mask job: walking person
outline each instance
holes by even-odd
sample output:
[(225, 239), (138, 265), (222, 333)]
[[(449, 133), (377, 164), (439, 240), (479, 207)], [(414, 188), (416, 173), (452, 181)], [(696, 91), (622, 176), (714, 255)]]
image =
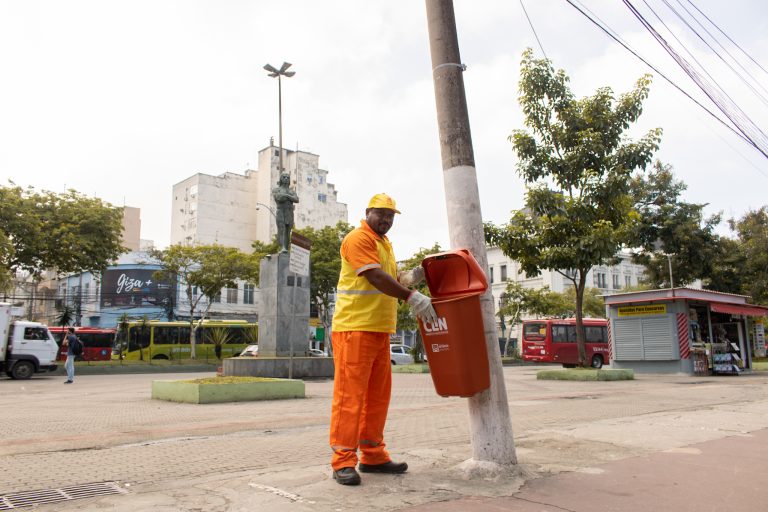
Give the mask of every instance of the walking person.
[(75, 334), (75, 329), (69, 326), (68, 331), (63, 343), (67, 348), (67, 355), (65, 363), (65, 367), (67, 374), (67, 380), (63, 383), (70, 384), (74, 382), (74, 364), (76, 356), (74, 352), (76, 351), (76, 347), (80, 342)]
[[(387, 452), (383, 434), (391, 393), (390, 334), (395, 332), (398, 299), (406, 301), (416, 316), (427, 322), (435, 322), (436, 314), (429, 298), (417, 291), (412, 291), (398, 282), (395, 255), (386, 234), (392, 226), (395, 214), (399, 214), (394, 200), (386, 194), (377, 194), (371, 198), (360, 226), (346, 235), (341, 246), (341, 269), (337, 289), (337, 298), (332, 325), (332, 342), (335, 370), (330, 429), (330, 444), (333, 451), (331, 462), (334, 480), (343, 485), (358, 485), (361, 480), (355, 466), (362, 472), (398, 474), (406, 471), (408, 467), (406, 462), (393, 462)], [(361, 453), (358, 467), (358, 448)]]

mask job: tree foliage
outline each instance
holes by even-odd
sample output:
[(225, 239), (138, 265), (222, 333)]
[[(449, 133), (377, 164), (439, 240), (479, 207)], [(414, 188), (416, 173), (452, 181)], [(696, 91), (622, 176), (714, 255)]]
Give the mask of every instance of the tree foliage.
[(723, 257), (736, 259), (737, 264), (735, 268), (741, 275), (741, 293), (751, 296), (756, 303), (768, 303), (768, 207), (764, 206), (756, 210), (751, 210), (738, 220), (729, 220), (730, 228), (737, 234), (738, 249), (724, 250)]
[(610, 87), (599, 88), (593, 96), (576, 99), (569, 88), (564, 70), (555, 71), (548, 59), (534, 59), (530, 49), (523, 53), (519, 98), (528, 130), (516, 130), (509, 138), (518, 157), (517, 171), (528, 186), (524, 209), (513, 212), (510, 221), (504, 226), (486, 225), (486, 241), (520, 263), (520, 267), (529, 277), (539, 275), (542, 269), (557, 271), (572, 282), (575, 289), (577, 334), (580, 362), (585, 363), (582, 309), (587, 273), (594, 266), (612, 261), (617, 251), (631, 239), (638, 216), (634, 210), (629, 181), (634, 170), (646, 168), (660, 140), (661, 129), (653, 129), (636, 141), (627, 140), (623, 133), (640, 117), (643, 102), (649, 91), (650, 77), (646, 75), (638, 80), (634, 89), (616, 99)]
[(704, 218), (703, 209), (708, 205), (682, 202), (680, 196), (687, 187), (682, 181), (675, 181), (671, 166), (656, 161), (652, 170), (647, 175), (637, 174), (632, 181), (632, 188), (636, 209), (641, 215), (636, 227), (636, 241), (632, 246), (641, 248), (642, 252), (633, 254), (633, 261), (645, 266), (645, 281), (655, 288), (670, 287), (669, 263), (672, 265), (672, 279), (675, 286), (683, 286), (699, 279), (707, 279), (713, 272), (713, 264), (720, 249), (718, 235), (714, 232), (721, 219), (720, 214)]
[[(411, 350), (411, 354), (417, 364), (423, 360), (424, 351), (423, 342), (418, 327), (418, 322), (416, 318), (413, 314), (409, 305), (404, 301), (399, 301), (397, 312), (397, 330), (411, 331), (416, 333), (414, 345)], [(399, 272), (409, 271), (421, 265), (421, 262), (428, 256), (442, 251), (439, 244), (435, 243), (431, 248), (422, 248), (410, 257), (399, 262), (398, 267)], [(412, 288), (426, 295), (430, 294), (425, 280), (423, 282)]]
[[(523, 287), (520, 283), (511, 281), (502, 296), (500, 307), (497, 314), (502, 318), (510, 318), (510, 324), (515, 324), (524, 316), (570, 318), (575, 316), (576, 310), (575, 288), (569, 287), (562, 293), (553, 291), (546, 287), (536, 289)], [(594, 318), (605, 318), (605, 306), (599, 289), (593, 288), (587, 288), (584, 293), (583, 306), (583, 313), (585, 317)]]
[[(257, 280), (258, 272), (258, 260), (255, 255), (247, 255), (237, 249), (216, 244), (211, 245), (185, 246), (178, 244), (163, 250), (151, 250), (150, 255), (161, 263), (162, 269), (154, 273), (155, 280), (166, 279), (173, 282), (179, 280), (185, 291), (189, 311), (191, 358), (196, 358), (194, 330), (196, 315), (201, 320), (205, 318), (212, 303), (212, 299), (224, 288), (236, 287), (237, 279), (253, 282)], [(208, 298), (205, 309), (198, 313), (198, 306), (204, 296)], [(200, 290), (199, 294), (193, 294), (194, 286)]]
[(331, 321), (329, 307), (334, 296), (339, 277), (341, 266), (340, 248), (343, 238), (354, 228), (349, 224), (340, 220), (335, 226), (326, 226), (320, 229), (310, 227), (294, 230), (312, 241), (310, 256), (310, 301), (317, 309), (320, 322), (325, 328), (325, 337), (329, 337)]
[(88, 272), (99, 274), (123, 252), (122, 242), (122, 208), (115, 207), (96, 198), (89, 198), (73, 190), (62, 194), (46, 191), (40, 192), (15, 186), (2, 186), (0, 191), (0, 264), (5, 272), (23, 270), (35, 275), (47, 269), (53, 269), (61, 273), (77, 273)]

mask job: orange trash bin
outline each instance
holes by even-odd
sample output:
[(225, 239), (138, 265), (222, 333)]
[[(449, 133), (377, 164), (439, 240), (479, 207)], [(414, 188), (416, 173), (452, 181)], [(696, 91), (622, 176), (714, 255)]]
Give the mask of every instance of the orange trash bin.
[(438, 318), (435, 324), (418, 322), (433, 382), (437, 393), (442, 396), (470, 397), (490, 387), (490, 374), (482, 314), (479, 299), (488, 287), (486, 275), (468, 249), (457, 249), (429, 256), (422, 261), (426, 280)]

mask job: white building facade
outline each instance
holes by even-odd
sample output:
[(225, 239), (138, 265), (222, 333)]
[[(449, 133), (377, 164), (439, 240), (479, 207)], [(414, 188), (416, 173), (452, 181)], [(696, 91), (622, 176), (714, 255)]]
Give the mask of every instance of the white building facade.
[[(269, 243), (277, 232), (274, 215), (275, 205), (272, 195), (272, 189), (277, 186), (280, 173), (278, 169), (280, 152), (278, 147), (271, 145), (259, 152), (258, 170), (246, 170), (244, 174), (227, 172), (218, 176), (198, 173), (173, 186), (171, 243), (189, 245), (214, 243), (237, 248), (244, 252), (251, 252), (254, 240)], [(299, 203), (295, 205), (294, 221), (296, 228), (312, 227), (318, 229), (348, 219), (347, 204), (338, 202), (334, 185), (328, 182), (328, 171), (319, 168), (319, 156), (308, 152), (283, 149), (283, 168), (291, 177), (291, 184), (299, 197)]]

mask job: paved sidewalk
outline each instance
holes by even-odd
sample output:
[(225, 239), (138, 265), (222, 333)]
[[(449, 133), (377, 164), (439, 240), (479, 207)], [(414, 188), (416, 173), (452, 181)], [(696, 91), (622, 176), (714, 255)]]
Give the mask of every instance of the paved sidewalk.
[[(724, 510), (720, 497), (731, 504), (726, 510), (760, 510), (738, 507), (762, 491), (763, 469), (758, 465), (768, 443), (768, 373), (727, 378), (640, 375), (636, 381), (612, 382), (536, 381), (536, 367), (508, 367), (504, 369), (519, 463), (510, 473), (468, 479), (458, 466), (471, 456), (466, 399), (437, 397), (428, 374), (394, 374), (393, 396), (386, 436), (393, 458), (409, 462), (409, 473), (397, 476), (364, 474), (361, 487), (338, 486), (330, 477), (327, 428), (332, 390), (332, 381), (307, 382), (307, 399), (206, 405), (178, 404), (150, 400), (151, 380), (198, 377), (202, 374), (150, 375), (80, 375), (73, 386), (63, 386), (61, 377), (45, 376), (26, 381), (0, 380), (0, 497), (29, 492), (35, 497), (45, 490), (112, 481), (125, 493), (37, 506), (38, 511), (268, 511), (435, 510), (628, 510), (635, 503), (663, 510)], [(677, 496), (690, 507), (674, 506)]]

